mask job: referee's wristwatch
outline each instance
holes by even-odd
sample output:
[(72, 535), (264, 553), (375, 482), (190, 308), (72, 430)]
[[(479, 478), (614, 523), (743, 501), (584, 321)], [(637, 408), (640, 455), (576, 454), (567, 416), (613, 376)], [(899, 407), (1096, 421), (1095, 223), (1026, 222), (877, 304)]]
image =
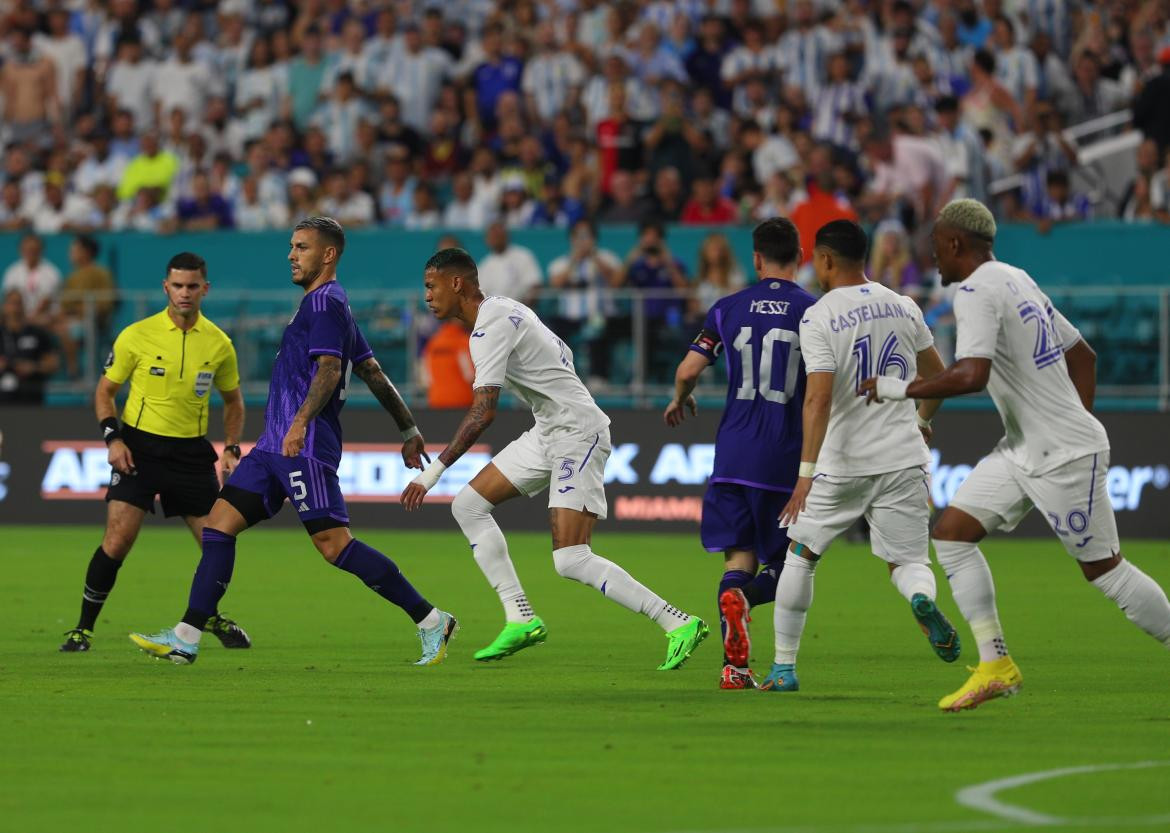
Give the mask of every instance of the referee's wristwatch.
[(225, 445), (224, 450), (226, 452), (231, 452), (237, 459), (241, 459), (241, 450), (239, 444), (233, 444), (231, 445)]

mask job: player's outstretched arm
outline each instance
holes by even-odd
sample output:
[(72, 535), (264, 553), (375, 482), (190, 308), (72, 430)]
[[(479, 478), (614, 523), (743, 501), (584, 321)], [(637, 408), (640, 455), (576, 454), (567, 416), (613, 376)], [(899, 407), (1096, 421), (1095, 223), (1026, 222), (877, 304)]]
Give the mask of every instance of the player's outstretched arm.
[(669, 427), (676, 427), (684, 421), (688, 410), (692, 416), (697, 415), (697, 404), (693, 396), (693, 392), (702, 373), (709, 364), (705, 357), (693, 351), (689, 351), (676, 369), (675, 388), (675, 396), (664, 411), (664, 420)]
[[(936, 348), (932, 345), (916, 354), (916, 360), (919, 379), (930, 379), (944, 372), (946, 368), (942, 359)], [(920, 402), (918, 408), (918, 415), (919, 427), (923, 434), (925, 440), (929, 443), (932, 433), (930, 423), (944, 401), (940, 399), (927, 399)]]
[(403, 436), (402, 457), (407, 468), (423, 470), (423, 459), (429, 464), (430, 460), (424, 449), (425, 441), (408, 406), (373, 356), (355, 366), (355, 371), (367, 386), (381, 405), (392, 417)]
[(836, 373), (828, 372), (814, 372), (808, 374), (802, 415), (803, 431), (802, 449), (798, 480), (789, 501), (781, 512), (780, 521), (781, 526), (790, 526), (804, 509), (808, 494), (811, 488), (817, 460), (826, 435), (831, 412), (833, 383)]
[(501, 389), (492, 385), (473, 389), (473, 402), (460, 424), (453, 439), (436, 460), (427, 467), (404, 491), (400, 500), (407, 511), (413, 511), (421, 505), (427, 491), (436, 484), (445, 470), (462, 456), (478, 439), (495, 418)]
[(131, 452), (120, 436), (115, 398), (122, 385), (112, 381), (106, 375), (99, 378), (94, 398), (95, 413), (102, 431), (104, 440), (109, 449), (108, 461), (115, 470), (124, 474), (131, 474), (135, 468)]
[(341, 379), (342, 370), (340, 357), (327, 354), (317, 356), (317, 371), (313, 378), (304, 401), (294, 417), (291, 425), (283, 440), (282, 447), (283, 455), (289, 457), (297, 456), (303, 451), (309, 422), (316, 417), (329, 401)]
[(989, 380), (992, 361), (987, 358), (969, 357), (960, 360), (935, 377), (911, 382), (887, 376), (872, 377), (863, 381), (858, 389), (859, 395), (866, 395), (867, 404), (885, 401), (899, 401), (909, 398), (920, 399), (944, 399), (984, 390)]

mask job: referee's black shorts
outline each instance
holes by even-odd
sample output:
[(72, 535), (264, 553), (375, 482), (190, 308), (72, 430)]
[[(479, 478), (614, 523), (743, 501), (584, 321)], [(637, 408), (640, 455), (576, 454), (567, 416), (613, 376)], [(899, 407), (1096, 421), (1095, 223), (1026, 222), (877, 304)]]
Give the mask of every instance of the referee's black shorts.
[(172, 438), (141, 431), (125, 425), (121, 429), (123, 438), (133, 457), (135, 473), (128, 476), (113, 470), (105, 501), (119, 500), (153, 513), (156, 494), (160, 500), (164, 516), (202, 516), (209, 513), (217, 497), (220, 487), (215, 465), (218, 458), (211, 444), (204, 438)]

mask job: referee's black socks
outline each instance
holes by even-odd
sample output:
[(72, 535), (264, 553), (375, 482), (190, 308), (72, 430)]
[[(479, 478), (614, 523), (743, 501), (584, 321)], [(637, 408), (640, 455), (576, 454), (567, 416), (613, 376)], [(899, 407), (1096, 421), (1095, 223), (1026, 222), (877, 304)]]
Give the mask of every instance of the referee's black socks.
[(113, 559), (99, 546), (95, 551), (88, 566), (78, 627), (87, 630), (93, 630), (98, 616), (115, 583), (118, 571), (122, 565), (122, 561)]

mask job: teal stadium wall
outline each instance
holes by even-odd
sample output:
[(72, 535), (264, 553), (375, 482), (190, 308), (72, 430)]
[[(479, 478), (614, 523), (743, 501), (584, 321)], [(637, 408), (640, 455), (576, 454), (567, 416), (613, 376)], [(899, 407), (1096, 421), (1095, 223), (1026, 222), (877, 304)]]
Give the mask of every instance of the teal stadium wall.
[[(1170, 285), (1170, 229), (1162, 226), (1103, 222), (1059, 226), (1044, 236), (1028, 225), (1001, 226), (996, 248), (997, 257), (1028, 270), (1043, 286)], [(156, 288), (165, 262), (177, 251), (192, 250), (207, 258), (210, 277), (216, 286), (235, 289), (275, 289), (287, 286), (287, 271), (282, 267), (289, 236), (284, 232), (212, 232), (164, 236), (134, 233), (100, 235), (103, 248), (100, 260), (114, 270), (119, 286), (125, 289)], [(443, 232), (370, 229), (350, 232), (341, 274), (348, 287), (356, 289), (396, 289), (417, 287), (421, 280), (421, 268)], [(567, 235), (559, 228), (513, 231), (511, 239), (532, 249), (543, 267), (568, 249)], [(692, 271), (700, 242), (712, 228), (671, 228), (667, 245)], [(633, 246), (636, 233), (634, 227), (603, 227), (600, 244), (622, 256)], [(730, 227), (718, 229), (728, 236), (750, 275), (750, 228)], [(47, 237), (47, 258), (67, 273), (69, 235)], [(0, 234), (0, 269), (17, 259), (19, 234)], [(481, 232), (453, 231), (474, 257), (486, 253)]]

